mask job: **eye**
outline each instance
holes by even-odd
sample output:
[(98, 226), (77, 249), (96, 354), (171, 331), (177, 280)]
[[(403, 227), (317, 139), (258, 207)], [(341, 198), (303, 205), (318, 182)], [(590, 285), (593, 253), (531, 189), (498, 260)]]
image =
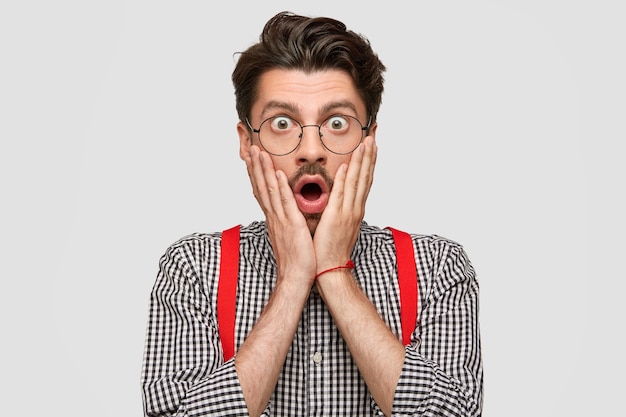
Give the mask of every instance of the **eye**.
[(293, 129), (296, 125), (296, 124), (291, 118), (284, 116), (277, 116), (272, 119), (271, 124), (272, 130), (277, 131), (283, 131)]
[(328, 119), (325, 124), (325, 127), (331, 131), (338, 133), (348, 129), (349, 125), (349, 121), (347, 117), (337, 115), (339, 116), (333, 116)]

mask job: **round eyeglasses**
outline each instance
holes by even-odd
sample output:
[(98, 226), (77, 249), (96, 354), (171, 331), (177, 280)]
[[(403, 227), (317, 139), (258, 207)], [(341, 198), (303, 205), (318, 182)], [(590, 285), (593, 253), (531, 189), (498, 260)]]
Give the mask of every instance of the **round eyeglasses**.
[(278, 156), (288, 155), (297, 149), (301, 142), (303, 135), (303, 128), (308, 127), (317, 127), (320, 140), (325, 148), (332, 153), (343, 155), (353, 152), (362, 141), (364, 133), (370, 130), (371, 116), (366, 127), (362, 125), (358, 119), (352, 116), (339, 114), (331, 116), (318, 125), (303, 125), (291, 117), (280, 115), (271, 117), (263, 121), (257, 130), (253, 128), (246, 117), (246, 123), (251, 130), (258, 134), (260, 143), (264, 150), (273, 155)]

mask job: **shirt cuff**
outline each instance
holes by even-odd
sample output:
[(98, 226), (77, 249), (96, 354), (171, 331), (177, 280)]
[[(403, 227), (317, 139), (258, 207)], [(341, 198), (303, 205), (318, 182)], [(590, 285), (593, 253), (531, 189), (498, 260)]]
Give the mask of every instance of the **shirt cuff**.
[(248, 412), (245, 400), (235, 368), (234, 363), (234, 359), (230, 359), (205, 380), (195, 385), (188, 391), (186, 396), (182, 403), (183, 415), (190, 417), (200, 415), (205, 416), (248, 416)]
[(459, 381), (444, 373), (442, 369), (434, 362), (426, 360), (413, 349), (407, 346), (406, 357), (395, 392), (392, 415), (397, 416), (436, 415), (443, 414), (453, 416), (466, 416), (471, 415), (471, 397), (464, 392)]

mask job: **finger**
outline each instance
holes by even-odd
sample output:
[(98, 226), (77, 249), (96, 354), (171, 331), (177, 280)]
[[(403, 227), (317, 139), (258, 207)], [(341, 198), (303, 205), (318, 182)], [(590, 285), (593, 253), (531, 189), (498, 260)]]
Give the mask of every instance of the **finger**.
[(286, 216), (293, 218), (298, 218), (302, 217), (302, 213), (300, 212), (294, 197), (293, 192), (289, 184), (288, 179), (286, 175), (283, 171), (277, 170), (275, 174), (278, 186), (279, 193), (282, 207)]
[(328, 206), (332, 208), (333, 207), (342, 207), (344, 202), (345, 196), (345, 188), (346, 178), (348, 170), (348, 164), (342, 164), (337, 171), (333, 180), (333, 187), (330, 196)]
[(257, 146), (252, 146), (250, 152), (249, 163), (247, 162), (248, 171), (253, 187), (254, 194), (261, 207), (266, 216), (270, 210), (271, 212), (271, 203), (268, 191), (267, 192), (268, 187), (264, 170), (263, 164), (261, 160), (261, 153)]
[(357, 193), (364, 156), (365, 143), (363, 141), (353, 153), (349, 164), (343, 189), (343, 199), (342, 204), (345, 209), (350, 209), (354, 206)]
[(255, 198), (259, 199), (259, 195), (258, 190), (259, 186), (256, 173), (257, 162), (254, 161), (255, 147), (253, 146), (250, 150), (248, 155), (245, 157), (244, 161), (246, 165), (247, 172), (252, 186)]
[(282, 199), (277, 177), (276, 172), (270, 157), (266, 152), (259, 152), (259, 159), (265, 187), (266, 200), (268, 204), (268, 208), (272, 213), (280, 218), (284, 218), (284, 211)]
[(357, 185), (355, 199), (355, 203), (364, 206), (373, 182), (374, 171), (377, 155), (377, 147), (373, 138), (371, 137), (366, 137), (363, 143), (364, 147), (362, 151), (363, 153), (362, 158)]

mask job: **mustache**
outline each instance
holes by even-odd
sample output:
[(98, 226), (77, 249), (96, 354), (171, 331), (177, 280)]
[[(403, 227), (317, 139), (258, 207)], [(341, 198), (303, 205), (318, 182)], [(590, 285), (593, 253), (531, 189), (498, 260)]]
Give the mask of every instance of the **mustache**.
[(293, 189), (295, 185), (300, 179), (303, 175), (317, 175), (321, 176), (325, 183), (328, 185), (329, 189), (333, 189), (332, 188), (334, 181), (325, 168), (321, 165), (317, 163), (313, 164), (308, 164), (308, 163), (301, 166), (291, 177), (288, 182), (290, 187)]

